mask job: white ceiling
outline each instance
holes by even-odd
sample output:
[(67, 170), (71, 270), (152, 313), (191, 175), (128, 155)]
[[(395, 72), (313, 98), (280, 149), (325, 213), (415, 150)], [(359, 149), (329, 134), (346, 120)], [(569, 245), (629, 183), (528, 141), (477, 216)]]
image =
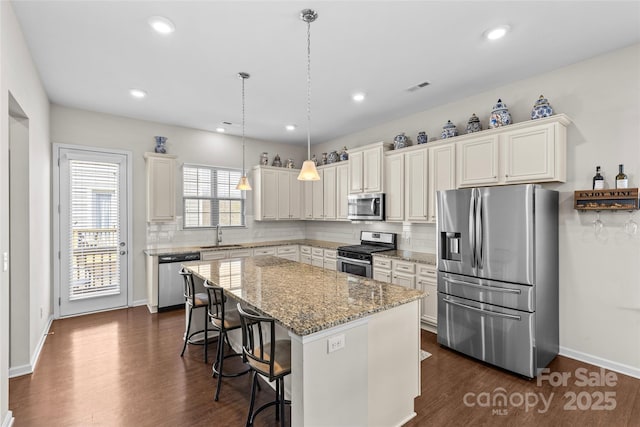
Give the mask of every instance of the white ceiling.
[[(48, 95), (55, 104), (212, 131), (224, 121), (234, 122), (227, 133), (241, 133), (241, 80), (235, 77), (240, 70), (252, 74), (246, 82), (246, 133), (248, 137), (291, 143), (306, 143), (306, 24), (297, 17), (302, 9), (310, 7), (319, 12), (318, 20), (311, 25), (312, 87), (312, 144), (321, 142), (544, 72), (640, 41), (640, 1), (549, 1), (489, 1), (277, 1), (12, 1)], [(177, 31), (167, 37), (156, 33), (146, 24), (149, 16), (162, 15), (174, 22)], [(512, 31), (502, 40), (490, 42), (481, 36), (490, 26), (509, 24)], [(132, 99), (127, 92), (132, 87), (145, 89), (149, 95), (143, 100)], [(359, 90), (368, 95), (362, 104), (353, 103), (350, 95)], [(426, 80), (432, 84), (413, 93), (406, 89)], [(292, 122), (299, 128), (289, 133), (283, 127)]]

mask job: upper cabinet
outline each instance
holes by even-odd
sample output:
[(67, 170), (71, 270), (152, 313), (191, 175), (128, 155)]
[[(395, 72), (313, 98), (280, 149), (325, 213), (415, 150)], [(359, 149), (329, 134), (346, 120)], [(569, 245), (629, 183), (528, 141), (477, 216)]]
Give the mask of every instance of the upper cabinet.
[(566, 126), (571, 122), (565, 114), (559, 114), (547, 118), (524, 122), (483, 132), (477, 136), (468, 135), (462, 140), (457, 140), (457, 170), (458, 186), (463, 187), (486, 185), (496, 185), (539, 182), (566, 182)]
[(405, 180), (404, 161), (404, 153), (395, 151), (385, 154), (384, 164), (385, 176), (384, 187), (386, 191), (385, 196), (385, 219), (389, 222), (400, 222), (404, 221)]
[(322, 180), (310, 182), (306, 182), (304, 186), (304, 219), (321, 220), (347, 220), (348, 168), (347, 162), (334, 163), (334, 164), (319, 166), (317, 170)]
[(147, 207), (147, 222), (170, 222), (175, 221), (176, 217), (175, 209), (176, 193), (176, 156), (165, 154), (149, 153), (144, 153), (146, 161)]
[(428, 214), (427, 210), (428, 206), (427, 183), (428, 169), (427, 157), (428, 153), (427, 147), (421, 147), (405, 154), (405, 220), (408, 222), (424, 222), (428, 221)]
[(346, 221), (348, 214), (348, 200), (349, 178), (349, 168), (347, 163), (341, 163), (336, 168), (336, 219)]
[(383, 154), (385, 147), (383, 141), (365, 146), (354, 148), (349, 150), (349, 193), (353, 194), (358, 193), (374, 193), (383, 191), (384, 176), (383, 165)]
[(456, 160), (455, 154), (456, 144), (443, 144), (429, 147), (428, 152), (428, 160), (429, 164), (428, 169), (428, 217), (430, 222), (435, 222), (436, 218), (436, 195), (437, 191), (456, 189), (456, 170), (455, 172)]
[(300, 170), (263, 166), (257, 166), (253, 168), (253, 187), (255, 220), (292, 220), (301, 219), (302, 215), (302, 187), (301, 182), (296, 179)]

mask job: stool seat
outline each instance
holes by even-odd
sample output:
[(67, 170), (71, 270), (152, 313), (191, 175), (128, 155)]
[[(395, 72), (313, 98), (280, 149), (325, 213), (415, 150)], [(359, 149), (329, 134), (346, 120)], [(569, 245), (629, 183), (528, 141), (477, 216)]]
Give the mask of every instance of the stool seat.
[(232, 329), (236, 329), (240, 327), (240, 318), (239, 313), (235, 310), (225, 311), (224, 324), (221, 318), (214, 317), (210, 320), (213, 326), (219, 329), (223, 328), (228, 330)]
[(209, 296), (205, 293), (196, 293), (194, 296), (194, 308), (196, 308), (208, 306), (209, 300)]
[[(285, 375), (291, 372), (291, 341), (287, 340), (277, 340), (275, 343), (275, 353), (276, 357), (273, 363), (273, 375), (278, 376)], [(248, 357), (248, 362), (251, 367), (262, 375), (269, 376), (270, 362), (270, 357), (269, 353), (270, 343), (266, 343), (264, 346), (265, 350), (262, 357), (265, 361), (259, 361)], [(262, 351), (261, 348), (255, 348), (252, 353), (258, 358), (259, 358)]]

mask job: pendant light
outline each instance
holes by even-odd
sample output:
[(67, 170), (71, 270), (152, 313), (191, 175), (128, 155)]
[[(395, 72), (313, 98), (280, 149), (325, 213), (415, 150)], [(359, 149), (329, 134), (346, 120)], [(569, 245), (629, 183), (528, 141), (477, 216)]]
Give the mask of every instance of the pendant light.
[(308, 153), (307, 160), (304, 161), (300, 172), (297, 179), (303, 181), (318, 181), (320, 178), (314, 162), (310, 158), (310, 134), (311, 112), (310, 92), (311, 88), (310, 55), (310, 24), (316, 20), (318, 15), (313, 9), (305, 9), (301, 11), (300, 18), (307, 23), (307, 141)]
[(245, 80), (249, 78), (250, 74), (243, 72), (238, 73), (238, 77), (242, 79), (242, 176), (239, 182), (236, 187), (237, 190), (242, 190), (246, 191), (252, 189), (247, 178), (245, 170)]

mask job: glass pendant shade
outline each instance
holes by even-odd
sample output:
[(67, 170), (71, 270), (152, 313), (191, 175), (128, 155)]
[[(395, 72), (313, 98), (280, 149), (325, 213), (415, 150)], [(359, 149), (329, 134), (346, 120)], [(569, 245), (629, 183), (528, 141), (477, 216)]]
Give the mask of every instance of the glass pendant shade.
[(240, 180), (236, 187), (237, 190), (249, 191), (252, 190), (247, 177), (245, 176), (247, 175), (243, 175)]
[(317, 181), (321, 179), (315, 165), (315, 163), (311, 160), (304, 161), (300, 172), (297, 179), (303, 181)]

